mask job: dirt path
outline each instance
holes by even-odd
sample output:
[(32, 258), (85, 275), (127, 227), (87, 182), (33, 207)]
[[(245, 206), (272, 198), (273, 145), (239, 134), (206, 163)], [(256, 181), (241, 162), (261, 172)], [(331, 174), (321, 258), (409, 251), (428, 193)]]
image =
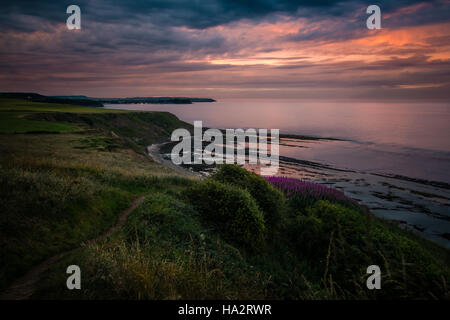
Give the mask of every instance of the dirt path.
[[(43, 272), (47, 270), (51, 265), (67, 254), (68, 254), (79, 248), (75, 248), (55, 255), (29, 270), (25, 275), (15, 280), (10, 287), (5, 290), (0, 296), (0, 300), (23, 300), (28, 299), (32, 296), (36, 289), (36, 285), (40, 278)], [(117, 223), (103, 234), (95, 238), (82, 243), (80, 247), (83, 246), (89, 245), (102, 240), (116, 232), (124, 225), (128, 216), (141, 204), (144, 199), (144, 195), (133, 201), (130, 207), (123, 211), (119, 216)]]

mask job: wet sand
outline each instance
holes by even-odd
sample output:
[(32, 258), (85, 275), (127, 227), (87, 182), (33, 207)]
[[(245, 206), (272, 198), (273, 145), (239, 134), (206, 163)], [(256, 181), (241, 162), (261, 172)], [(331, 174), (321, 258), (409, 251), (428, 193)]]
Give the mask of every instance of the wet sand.
[[(354, 199), (359, 203), (366, 206), (376, 215), (395, 222), (401, 227), (407, 228), (445, 247), (450, 248), (450, 185), (444, 182), (437, 182), (379, 173), (360, 171), (334, 167), (328, 164), (287, 157), (280, 155), (280, 166), (277, 175), (291, 177), (331, 186), (342, 191), (348, 196)], [(182, 165), (183, 167), (175, 165), (170, 161), (170, 154), (159, 155), (160, 145), (149, 147), (149, 153), (155, 160), (180, 172), (205, 176), (210, 174), (216, 169), (203, 166), (198, 167)], [(281, 138), (280, 146), (294, 143), (298, 148), (298, 143), (312, 144), (321, 142), (309, 139), (307, 140), (287, 138)], [(245, 164), (245, 168), (259, 174), (259, 166)]]

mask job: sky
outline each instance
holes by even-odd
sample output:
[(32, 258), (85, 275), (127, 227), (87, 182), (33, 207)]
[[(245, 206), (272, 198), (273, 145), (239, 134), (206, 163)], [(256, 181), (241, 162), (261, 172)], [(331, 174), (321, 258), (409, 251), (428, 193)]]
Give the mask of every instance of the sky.
[[(48, 95), (83, 95), (95, 97), (176, 96), (251, 99), (275, 99), (394, 100), (450, 101), (450, 0), (423, 1), (407, 0), (396, 1), (322, 0), (293, 1), (277, 0), (171, 0), (145, 1), (139, 0), (117, 1), (96, 0), (84, 1), (17, 0), (13, 1), (0, 1), (0, 92), (35, 92)], [(66, 8), (73, 3), (81, 8), (81, 30), (68, 30)], [(381, 8), (381, 30), (368, 30), (366, 8), (373, 3)]]

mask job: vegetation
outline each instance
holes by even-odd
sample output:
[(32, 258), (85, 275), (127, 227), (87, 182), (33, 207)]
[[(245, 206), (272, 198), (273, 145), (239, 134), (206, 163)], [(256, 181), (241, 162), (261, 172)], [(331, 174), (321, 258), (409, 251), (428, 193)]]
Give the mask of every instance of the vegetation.
[(282, 193), (278, 191), (266, 181), (256, 174), (245, 170), (235, 165), (224, 164), (220, 166), (218, 170), (211, 179), (224, 183), (229, 183), (235, 186), (249, 191), (251, 195), (256, 201), (260, 209), (264, 214), (265, 221), (272, 231), (274, 230), (282, 220), (283, 209), (285, 204), (285, 198)]
[[(225, 165), (213, 176), (203, 181), (179, 175), (147, 158), (144, 152), (145, 145), (162, 139), (176, 127), (190, 127), (168, 113), (104, 112), (78, 112), (72, 110), (87, 107), (67, 106), (58, 112), (41, 105), (28, 105), (28, 109), (23, 109), (26, 102), (10, 103), (0, 107), (25, 119), (73, 126), (77, 130), (35, 134), (0, 134), (0, 245), (1, 249), (0, 290), (28, 269), (48, 257), (65, 249), (79, 247), (51, 266), (43, 276), (32, 298), (39, 299), (362, 299), (449, 299), (450, 259), (449, 251), (375, 216), (335, 190), (297, 181), (274, 178), (267, 180), (236, 166)], [(124, 227), (106, 239), (80, 248), (80, 243), (101, 233), (116, 222), (118, 214), (140, 195), (145, 195), (145, 200), (129, 217)], [(66, 290), (66, 267), (72, 264), (81, 266), (83, 278), (82, 290)], [(382, 272), (382, 290), (368, 290), (366, 286), (368, 265), (379, 265)], [(20, 132), (22, 124), (10, 124), (10, 132)]]
[[(389, 226), (386, 222), (375, 218), (373, 214), (321, 200), (303, 212), (296, 215), (287, 232), (287, 236), (294, 245), (297, 252), (301, 252), (309, 264), (315, 265), (318, 270), (324, 270), (322, 284), (331, 297), (358, 298), (388, 298), (392, 299), (405, 298), (423, 299), (430, 298), (443, 298), (448, 297), (448, 281), (450, 275), (448, 265), (448, 260), (441, 260), (432, 254), (414, 237), (395, 226)], [(382, 270), (382, 290), (375, 290), (369, 293), (365, 284), (366, 270), (369, 265), (378, 265)]]
[(101, 108), (96, 108), (87, 106), (77, 105), (70, 105), (63, 103), (49, 103), (17, 98), (1, 97), (0, 95), (0, 112), (19, 112), (21, 115), (25, 112), (55, 112), (91, 114), (98, 113), (126, 113), (126, 111), (118, 110), (112, 110)]
[(93, 107), (103, 107), (103, 104), (97, 101), (91, 100), (92, 99), (81, 98), (76, 101), (72, 99), (68, 99), (61, 97), (49, 97), (34, 93), (0, 93), (0, 98), (4, 98), (21, 99), (29, 101), (38, 102), (50, 103), (67, 104), (71, 104), (88, 106)]
[[(217, 182), (217, 176), (201, 182), (191, 181), (178, 189), (166, 188), (148, 196), (144, 204), (132, 214), (125, 229), (111, 240), (80, 251), (64, 259), (47, 273), (35, 298), (51, 298), (58, 297), (73, 298), (170, 299), (346, 299), (448, 299), (449, 255), (447, 250), (383, 220), (377, 218), (362, 208), (318, 199), (311, 205), (300, 207), (288, 197), (281, 214), (281, 232), (255, 246), (255, 241), (243, 241), (238, 237), (247, 234), (229, 220), (239, 218), (239, 211), (230, 200), (240, 201), (245, 198), (243, 207), (259, 208), (256, 201), (251, 205), (250, 192), (231, 184), (236, 177), (230, 176), (230, 181)], [(85, 288), (77, 292), (65, 291), (63, 266), (76, 262), (83, 268)], [(382, 290), (368, 290), (366, 286), (366, 268), (374, 264), (382, 268)], [(247, 220), (248, 228), (257, 228), (262, 223), (260, 219)], [(234, 167), (232, 172), (246, 174), (241, 168)], [(220, 169), (218, 175), (224, 177)]]
[(201, 215), (209, 224), (214, 225), (226, 239), (252, 249), (256, 250), (261, 248), (265, 234), (265, 228), (264, 217), (259, 209), (257, 204), (248, 191), (232, 185), (222, 183), (212, 180), (208, 180), (204, 182), (198, 183), (187, 190), (186, 195), (189, 201), (197, 208)]
[(77, 131), (78, 128), (69, 124), (31, 120), (24, 118), (22, 114), (10, 113), (5, 112), (1, 114), (0, 123), (0, 133), (63, 133)]
[[(58, 114), (50, 113), (41, 113), (41, 104), (27, 101), (18, 103), (13, 100), (8, 103), (3, 99), (2, 108), (14, 111), (0, 112), (0, 123), (5, 124), (6, 132), (24, 132), (28, 134), (0, 134), (0, 262), (0, 290), (4, 289), (11, 280), (20, 275), (32, 266), (60, 251), (78, 246), (83, 241), (99, 234), (115, 223), (118, 213), (125, 209), (135, 197), (165, 185), (176, 185), (180, 178), (175, 178), (176, 174), (154, 163), (144, 155), (144, 146), (139, 144), (130, 136), (111, 135), (106, 126), (96, 126), (94, 115), (98, 115), (99, 111), (93, 107), (94, 113), (84, 115), (84, 121), (80, 119), (80, 115), (71, 112), (80, 110), (77, 106), (62, 107), (65, 122), (50, 121)], [(165, 116), (153, 115), (165, 127), (159, 127), (154, 122), (148, 121), (148, 129), (157, 128), (161, 133), (171, 129), (162, 120)], [(121, 113), (127, 122), (138, 118), (140, 114), (132, 113)], [(37, 131), (31, 124), (39, 123), (39, 134), (31, 134)], [(9, 121), (10, 117), (16, 117), (17, 121)], [(31, 116), (42, 120), (28, 120)], [(146, 115), (144, 119), (148, 120), (152, 116)], [(25, 104), (27, 111), (21, 111)], [(90, 108), (79, 107), (86, 111)], [(139, 122), (135, 127), (143, 125)]]
[(299, 207), (307, 207), (312, 205), (319, 200), (326, 200), (334, 203), (338, 203), (350, 207), (356, 207), (357, 205), (356, 201), (346, 196), (343, 192), (336, 189), (306, 181), (302, 181), (294, 178), (280, 177), (266, 177), (265, 179), (274, 187), (283, 192), (291, 201), (295, 205)]

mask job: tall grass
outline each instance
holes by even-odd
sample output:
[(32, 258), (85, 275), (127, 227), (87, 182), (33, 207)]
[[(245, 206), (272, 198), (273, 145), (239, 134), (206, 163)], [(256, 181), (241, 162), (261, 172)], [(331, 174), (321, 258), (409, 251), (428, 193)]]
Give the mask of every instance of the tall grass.
[[(49, 135), (0, 135), (0, 262), (0, 290), (32, 266), (50, 256), (63, 250), (75, 247), (83, 241), (101, 233), (114, 224), (119, 213), (126, 208), (134, 198), (141, 194), (173, 185), (174, 192), (191, 181), (175, 175), (168, 170), (126, 148), (117, 140), (118, 147), (111, 150), (100, 150), (94, 145), (89, 145), (83, 149), (76, 148), (86, 136), (79, 134)], [(93, 141), (99, 141), (98, 133), (92, 136)]]
[[(224, 262), (224, 257), (213, 256), (206, 251), (205, 247), (195, 248), (194, 242), (190, 249), (176, 253), (173, 257), (168, 257), (153, 245), (137, 241), (130, 243), (120, 241), (107, 245), (96, 245), (88, 249), (87, 258), (89, 262), (87, 271), (88, 277), (85, 284), (93, 294), (92, 298), (103, 298), (108, 297), (116, 299), (157, 299), (161, 300), (190, 299), (245, 299), (264, 298), (263, 294), (254, 283), (243, 274), (235, 281), (231, 281), (220, 264)], [(99, 277), (95, 275), (104, 275)]]

